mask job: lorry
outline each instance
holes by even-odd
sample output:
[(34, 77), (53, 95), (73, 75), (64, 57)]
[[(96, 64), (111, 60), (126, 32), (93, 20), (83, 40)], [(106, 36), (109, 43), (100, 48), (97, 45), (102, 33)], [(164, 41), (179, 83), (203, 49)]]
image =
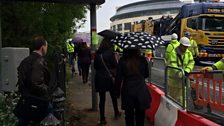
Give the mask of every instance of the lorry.
[(217, 61), (224, 57), (224, 3), (220, 2), (202, 2), (200, 3), (196, 3), (186, 4), (182, 6), (179, 12), (175, 18), (173, 18), (170, 16), (163, 16), (159, 19), (154, 19), (150, 18), (148, 19), (132, 25), (132, 31), (135, 32), (148, 32), (148, 33), (160, 36), (166, 35), (170, 35), (173, 33), (178, 33), (179, 38), (183, 37), (186, 32), (190, 32), (192, 38), (197, 42), (199, 51), (199, 55), (198, 60), (201, 61)]

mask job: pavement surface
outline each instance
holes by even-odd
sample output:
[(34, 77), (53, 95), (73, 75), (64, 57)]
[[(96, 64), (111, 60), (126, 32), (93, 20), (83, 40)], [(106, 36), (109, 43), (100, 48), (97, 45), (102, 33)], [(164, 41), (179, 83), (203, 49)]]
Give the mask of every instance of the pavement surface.
[[(83, 83), (81, 78), (82, 77), (77, 74), (75, 74), (73, 78), (70, 79), (68, 83), (68, 87), (67, 92), (68, 90), (68, 96), (67, 96), (69, 104), (73, 108), (68, 110), (70, 110), (70, 118), (69, 120), (70, 124), (68, 125), (73, 126), (99, 126), (98, 122), (99, 118), (99, 112), (97, 111), (93, 111), (91, 110), (92, 106), (92, 95), (91, 84), (89, 80), (88, 83), (84, 84)], [(109, 93), (107, 93), (105, 109), (105, 114), (107, 123), (106, 126), (125, 126), (124, 116), (124, 112), (120, 109), (120, 110), (122, 113), (121, 117), (120, 118), (116, 120), (114, 119), (114, 115), (111, 98), (110, 99)], [(150, 126), (146, 118), (145, 120), (145, 126)], [(118, 99), (119, 105), (119, 109), (120, 107), (120, 99)]]

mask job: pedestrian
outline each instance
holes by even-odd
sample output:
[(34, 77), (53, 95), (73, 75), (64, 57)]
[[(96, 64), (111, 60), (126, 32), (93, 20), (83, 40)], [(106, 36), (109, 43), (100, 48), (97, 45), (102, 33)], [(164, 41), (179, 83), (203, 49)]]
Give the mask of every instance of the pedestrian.
[[(186, 76), (193, 70), (195, 62), (194, 61), (192, 54), (188, 49), (188, 47), (192, 46), (190, 44), (190, 40), (186, 37), (182, 37), (180, 40), (180, 45), (173, 50), (170, 54), (168, 59), (167, 60), (167, 65), (174, 67), (183, 69), (184, 72)], [(168, 89), (169, 95), (179, 102), (182, 103), (183, 98), (182, 93), (182, 86), (180, 83), (183, 76), (181, 72), (173, 69), (168, 69)]]
[(75, 49), (77, 56), (77, 67), (79, 72), (79, 76), (83, 75), (82, 74), (81, 66), (79, 58), (80, 58), (78, 55), (79, 51), (80, 53), (81, 46), (83, 42), (83, 40), (79, 41), (81, 42), (77, 42), (77, 46), (76, 44)]
[(100, 116), (100, 120), (99, 124), (106, 124), (105, 112), (105, 108), (106, 92), (109, 92), (111, 97), (114, 110), (114, 116), (116, 120), (121, 114), (118, 109), (118, 105), (116, 96), (114, 90), (114, 83), (113, 79), (115, 76), (115, 72), (117, 65), (117, 63), (114, 52), (113, 51), (113, 46), (109, 38), (105, 37), (104, 38), (100, 46), (96, 53), (95, 59), (94, 62), (94, 67), (96, 71), (95, 78), (95, 84), (96, 90), (99, 94), (99, 104)]
[(88, 82), (89, 69), (91, 62), (91, 51), (89, 47), (87, 46), (86, 42), (83, 42), (80, 47), (80, 49), (78, 53), (78, 61), (80, 65), (82, 73), (82, 79), (84, 84)]
[(27, 57), (21, 62), (18, 68), (18, 80), (17, 84), (18, 86), (18, 90), (21, 95), (19, 102), (18, 101), (17, 106), (14, 111), (14, 112), (17, 116), (19, 119), (16, 125), (17, 126), (28, 126), (31, 120), (32, 121), (40, 121), (47, 115), (49, 111), (52, 107), (49, 101), (49, 88), (50, 74), (45, 60), (44, 57), (47, 53), (48, 45), (47, 41), (42, 37), (40, 36), (36, 36), (32, 41), (32, 48), (34, 51)]
[(176, 39), (178, 39), (178, 35), (175, 33), (174, 32), (171, 36), (171, 40), (169, 45), (167, 47), (165, 53), (165, 59), (167, 60), (170, 54), (174, 49), (180, 45), (179, 41)]
[(73, 75), (75, 71), (74, 65), (75, 53), (75, 45), (70, 41), (68, 42), (66, 42), (66, 46), (69, 60), (69, 64), (71, 68), (72, 74)]
[(189, 40), (190, 38), (190, 45), (192, 45), (188, 48), (189, 50), (192, 54), (194, 58), (196, 58), (200, 55), (199, 54), (197, 43), (192, 37), (191, 33), (190, 32), (186, 32), (185, 34), (185, 38), (186, 36)]
[(140, 51), (139, 49), (125, 49), (123, 53), (123, 55), (120, 59), (118, 64), (116, 77), (115, 82), (115, 88), (116, 96), (119, 97), (121, 93), (122, 108), (125, 112), (125, 120), (126, 126), (144, 126), (145, 112), (146, 109), (150, 107), (151, 97), (146, 84), (145, 82), (145, 78), (149, 77), (148, 65), (147, 61), (145, 57), (141, 56)]

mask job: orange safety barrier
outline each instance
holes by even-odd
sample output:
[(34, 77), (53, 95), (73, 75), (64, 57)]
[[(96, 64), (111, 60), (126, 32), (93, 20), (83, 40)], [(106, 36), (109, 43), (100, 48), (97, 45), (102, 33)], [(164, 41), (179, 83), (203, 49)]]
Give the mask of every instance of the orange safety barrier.
[[(221, 79), (218, 80), (214, 79), (212, 74), (211, 73), (209, 74), (194, 74), (190, 75), (190, 78), (195, 80), (194, 81), (191, 85), (192, 88), (196, 90), (196, 100), (194, 100), (194, 103), (199, 106), (208, 107), (208, 105), (209, 105), (211, 109), (216, 110), (222, 112), (224, 112), (224, 106), (222, 98), (223, 98), (222, 93), (222, 88), (223, 80)], [(207, 89), (207, 92), (205, 92), (206, 90), (204, 89)], [(212, 96), (210, 95), (211, 93), (212, 91)], [(213, 87), (212, 88), (212, 89), (209, 88)], [(216, 97), (219, 96), (219, 98)], [(202, 88), (199, 88), (200, 87)]]
[(178, 116), (175, 126), (221, 126), (205, 118), (198, 115), (193, 114), (185, 112), (185, 111), (178, 110)]
[(164, 96), (165, 94), (164, 92), (159, 89), (159, 88), (154, 85), (150, 84), (148, 84), (148, 88), (152, 97), (152, 99), (151, 103), (150, 108), (146, 110), (146, 115), (150, 122), (150, 123), (154, 123), (154, 121), (155, 115), (158, 109), (160, 104), (161, 96)]

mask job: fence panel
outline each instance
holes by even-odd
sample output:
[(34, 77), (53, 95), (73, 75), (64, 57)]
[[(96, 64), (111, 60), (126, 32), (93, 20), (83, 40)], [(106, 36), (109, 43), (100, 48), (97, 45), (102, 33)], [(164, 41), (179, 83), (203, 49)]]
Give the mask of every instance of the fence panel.
[(149, 82), (156, 85), (162, 89), (163, 91), (165, 87), (165, 71), (166, 63), (164, 58), (156, 57), (154, 57), (150, 59), (149, 66), (149, 74), (150, 72), (149, 78)]
[(206, 73), (198, 72), (191, 72), (188, 78), (189, 85), (187, 87), (187, 110), (204, 116), (218, 123), (220, 123), (224, 124), (224, 96), (223, 98), (224, 92), (224, 80), (223, 75), (224, 71), (211, 71)]

